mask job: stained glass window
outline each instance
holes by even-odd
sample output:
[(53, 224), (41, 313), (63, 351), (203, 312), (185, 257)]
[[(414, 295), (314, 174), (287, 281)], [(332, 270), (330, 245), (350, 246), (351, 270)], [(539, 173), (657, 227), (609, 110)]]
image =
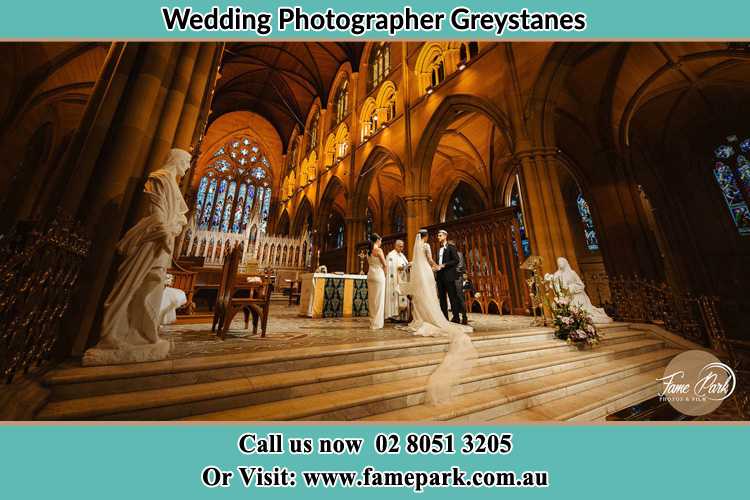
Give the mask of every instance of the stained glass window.
[(366, 233), (366, 238), (368, 241), (373, 232), (374, 220), (374, 218), (372, 212), (369, 207), (368, 207), (366, 211), (366, 229), (365, 227)]
[(244, 206), (247, 189), (247, 185), (244, 183), (240, 185), (236, 206), (234, 210), (233, 220), (232, 225), (232, 233), (239, 233), (240, 231), (241, 225)]
[(309, 130), (308, 129), (309, 139), (307, 145), (307, 154), (316, 149), (317, 145), (318, 135), (318, 130), (320, 113), (318, 109), (315, 114), (310, 123)]
[(394, 205), (392, 217), (392, 233), (401, 233), (406, 231), (405, 223), (404, 210), (403, 205), (399, 202)]
[[(266, 188), (270, 164), (258, 145), (250, 138), (245, 136), (232, 139), (217, 149), (212, 156), (215, 160), (206, 168), (206, 172), (200, 180), (195, 200), (195, 218), (198, 229), (237, 233), (245, 231), (252, 216), (253, 198)], [(265, 181), (262, 189), (259, 184), (261, 180)]]
[(214, 167), (218, 172), (222, 173), (226, 172), (231, 168), (231, 164), (226, 160), (222, 159), (216, 161), (214, 165)]
[(242, 218), (242, 222), (241, 231), (244, 232), (249, 222), (251, 210), (252, 209), (255, 192), (255, 186), (251, 185), (249, 187)]
[(599, 248), (598, 240), (594, 226), (594, 224), (590, 209), (582, 193), (579, 193), (577, 200), (577, 208), (583, 224), (587, 248), (591, 251), (597, 251)]
[(200, 218), (202, 214), (203, 204), (205, 199), (205, 195), (208, 187), (209, 178), (204, 176), (201, 180), (199, 186), (196, 199), (195, 215), (195, 219), (198, 224), (200, 222)]
[(472, 188), (461, 181), (452, 194), (446, 215), (446, 221), (451, 221), (459, 219), (478, 212), (482, 209), (482, 204), (475, 192)]
[(264, 191), (264, 201), (261, 214), (260, 232), (264, 233), (266, 232), (269, 215), (271, 198), (271, 187), (266, 187)]
[[(526, 233), (525, 223), (521, 201), (517, 181), (511, 193), (511, 206), (520, 208), (516, 212), (522, 249), (524, 257), (528, 257), (531, 253), (530, 243)], [(512, 242), (514, 252), (517, 256), (518, 249), (517, 251), (515, 237)]]
[(340, 123), (348, 113), (348, 88), (349, 84), (348, 80), (344, 80), (344, 81), (340, 86), (336, 94), (335, 101), (336, 120), (335, 123), (336, 124)]
[(217, 185), (217, 179), (213, 178), (210, 182), (208, 192), (206, 196), (206, 200), (205, 205), (199, 226), (200, 229), (207, 229), (211, 214), (213, 206), (213, 201), (215, 196)]
[(228, 185), (228, 181), (224, 178), (219, 184), (213, 216), (211, 220), (211, 229), (215, 230), (219, 228), (221, 217), (223, 211), (225, 198)]
[(225, 208), (222, 221), (221, 230), (223, 232), (229, 232), (230, 221), (233, 211), (234, 199), (236, 188), (236, 181), (232, 181), (229, 188), (225, 203)]
[(731, 217), (741, 235), (750, 235), (750, 211), (748, 207), (750, 200), (750, 162), (747, 158), (750, 153), (750, 137), (740, 141), (736, 135), (727, 137), (727, 143), (719, 146), (714, 150), (715, 161), (713, 167), (714, 176), (726, 203)]

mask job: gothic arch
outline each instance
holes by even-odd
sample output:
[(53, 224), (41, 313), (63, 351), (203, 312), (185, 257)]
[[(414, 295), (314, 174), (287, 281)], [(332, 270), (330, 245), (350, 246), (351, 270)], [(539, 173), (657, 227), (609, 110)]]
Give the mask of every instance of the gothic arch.
[(444, 185), (437, 198), (435, 205), (435, 220), (445, 222), (453, 194), (460, 185), (466, 186), (473, 194), (481, 206), (481, 210), (486, 210), (492, 207), (490, 201), (485, 190), (477, 180), (463, 172), (457, 172), (456, 177), (452, 180)]
[[(335, 205), (335, 199), (339, 193), (343, 193), (344, 197), (348, 199), (348, 194), (344, 183), (336, 176), (332, 176), (327, 183), (322, 195), (320, 199), (320, 203), (315, 215), (316, 224), (315, 224), (319, 231), (323, 231), (327, 217)], [(340, 208), (345, 211), (346, 206)]]
[(466, 112), (474, 112), (483, 114), (495, 124), (500, 132), (504, 134), (512, 152), (516, 147), (511, 133), (510, 122), (502, 111), (492, 102), (481, 97), (462, 94), (455, 94), (447, 97), (440, 103), (424, 130), (414, 153), (413, 170), (407, 174), (407, 184), (413, 186), (415, 193), (428, 193), (431, 169), (433, 158), (442, 134), (459, 115)]
[(296, 209), (293, 221), (290, 227), (290, 233), (294, 236), (299, 236), (301, 233), (309, 217), (311, 217), (313, 213), (312, 204), (307, 196), (304, 196)]
[(361, 218), (365, 216), (368, 204), (370, 190), (372, 183), (380, 169), (385, 165), (389, 163), (395, 163), (399, 170), (403, 178), (405, 178), (405, 173), (403, 165), (397, 155), (388, 149), (382, 146), (376, 146), (370, 153), (363, 165), (359, 175), (357, 181), (351, 202), (352, 212), (352, 216), (356, 218)]
[(290, 223), (289, 214), (285, 208), (277, 221), (275, 234), (282, 236), (288, 236), (290, 233)]

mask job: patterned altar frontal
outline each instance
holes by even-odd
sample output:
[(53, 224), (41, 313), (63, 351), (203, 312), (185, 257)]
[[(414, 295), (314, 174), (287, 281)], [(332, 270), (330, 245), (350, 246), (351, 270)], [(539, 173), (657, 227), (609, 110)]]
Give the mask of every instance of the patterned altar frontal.
[(300, 314), (306, 316), (314, 318), (359, 317), (364, 317), (368, 316), (367, 293), (367, 280), (365, 275), (342, 275), (322, 273), (301, 275), (302, 284), (301, 295)]

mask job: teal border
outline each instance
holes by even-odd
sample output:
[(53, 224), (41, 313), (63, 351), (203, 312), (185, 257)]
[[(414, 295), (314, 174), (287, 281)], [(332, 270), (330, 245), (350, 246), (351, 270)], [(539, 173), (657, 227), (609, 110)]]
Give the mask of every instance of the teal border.
[[(548, 470), (550, 475), (549, 489), (429, 489), (417, 496), (421, 498), (496, 498), (547, 498), (577, 500), (675, 498), (681, 499), (742, 498), (746, 494), (747, 454), (750, 444), (748, 426), (692, 425), (537, 425), (480, 426), (412, 425), (294, 425), (249, 423), (226, 425), (41, 425), (0, 427), (0, 439), (3, 448), (0, 460), (1, 498), (31, 500), (57, 498), (128, 500), (136, 499), (277, 498), (300, 498), (309, 497), (373, 499), (410, 497), (416, 495), (407, 489), (296, 488), (282, 489), (245, 489), (238, 480), (228, 488), (206, 489), (200, 482), (200, 473), (207, 464), (227, 469), (242, 465), (286, 466), (293, 470), (358, 470), (368, 464), (382, 470), (443, 470), (457, 464), (466, 470)], [(510, 455), (377, 455), (371, 445), (377, 432), (419, 432), (513, 432), (513, 449)], [(364, 437), (364, 450), (357, 456), (286, 455), (242, 456), (237, 447), (237, 438), (244, 432), (258, 433), (283, 432), (286, 437)]]
[[(89, 0), (42, 0), (30, 1), (6, 0), (0, 8), (0, 38), (7, 40), (62, 40), (66, 39), (133, 40), (180, 39), (203, 40), (362, 40), (388, 38), (384, 33), (373, 33), (356, 38), (345, 33), (275, 32), (263, 39), (250, 32), (167, 32), (162, 19), (161, 7), (190, 6), (199, 11), (208, 11), (213, 4), (223, 8), (231, 5), (241, 7), (246, 11), (267, 11), (275, 13), (278, 6), (300, 6), (307, 12), (324, 11), (329, 7), (338, 12), (365, 11), (401, 11), (405, 3), (386, 0), (363, 4), (349, 0), (310, 1), (302, 0), (291, 2), (247, 0), (232, 2), (196, 0), (182, 2), (150, 0), (113, 1)], [(449, 11), (457, 5), (465, 5), (474, 11), (493, 12), (514, 12), (524, 8), (540, 12), (585, 12), (589, 28), (580, 32), (508, 32), (501, 39), (488, 32), (469, 33), (456, 31), (446, 24), (440, 32), (401, 32), (397, 38), (402, 40), (447, 39), (506, 40), (723, 40), (750, 40), (750, 2), (743, 0), (715, 0), (711, 2), (699, 2), (680, 0), (525, 0), (472, 0), (461, 2), (431, 1), (419, 0), (407, 3), (417, 11)]]

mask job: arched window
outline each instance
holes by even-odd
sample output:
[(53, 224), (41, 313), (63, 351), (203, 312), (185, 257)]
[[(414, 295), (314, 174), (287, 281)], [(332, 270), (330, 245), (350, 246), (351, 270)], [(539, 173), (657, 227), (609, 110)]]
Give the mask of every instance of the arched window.
[(444, 82), (446, 76), (444, 59), (442, 54), (436, 54), (430, 62), (429, 68), (430, 74), (430, 87), (425, 91), (429, 93), (431, 89), (439, 85), (443, 80)]
[(368, 93), (378, 86), (386, 77), (390, 72), (390, 45), (385, 42), (380, 42), (373, 46), (369, 60), (369, 68)]
[(361, 110), (361, 123), (360, 127), (361, 131), (361, 140), (364, 141), (366, 140), (377, 131), (378, 123), (378, 115), (375, 100), (370, 96), (363, 104)]
[(343, 248), (344, 244), (345, 224), (343, 216), (336, 210), (332, 210), (328, 218), (326, 240), (326, 250), (331, 250)]
[(750, 211), (748, 207), (750, 203), (750, 162), (746, 156), (750, 156), (750, 138), (745, 138), (741, 143), (736, 135), (727, 137), (727, 144), (721, 145), (715, 149), (714, 154), (715, 159), (713, 169), (714, 176), (722, 193), (731, 217), (735, 224), (740, 235), (750, 235)]
[(472, 188), (462, 181), (455, 189), (449, 201), (446, 213), (446, 221), (450, 222), (478, 212), (482, 210), (482, 203)]
[(288, 154), (287, 161), (287, 174), (293, 171), (295, 167), (296, 163), (297, 149), (297, 142), (298, 141), (294, 140), (290, 147)]
[(308, 131), (308, 142), (307, 147), (306, 154), (308, 154), (316, 149), (318, 140), (318, 129), (320, 114), (319, 110), (316, 110), (315, 114), (312, 119)]
[(261, 215), (260, 230), (262, 233), (266, 233), (268, 220), (270, 211), (271, 195), (271, 187), (265, 187), (265, 190), (263, 204), (261, 211)]
[(366, 219), (365, 236), (368, 242), (370, 237), (373, 233), (374, 223), (374, 219), (372, 211), (369, 207), (366, 210)]
[(339, 123), (344, 119), (348, 112), (348, 89), (349, 83), (348, 79), (342, 82), (337, 91), (335, 98), (335, 102), (334, 106), (336, 114), (336, 119), (335, 124)]
[(268, 185), (267, 177), (270, 170), (270, 163), (258, 144), (246, 136), (239, 136), (221, 146), (212, 154), (212, 162), (206, 168), (198, 187), (195, 204), (195, 220), (199, 229), (212, 231), (241, 233), (245, 231), (249, 222), (257, 193)]
[[(472, 59), (478, 55), (479, 49), (478, 42), (470, 42), (466, 43), (461, 43), (459, 50), (459, 69), (463, 69), (468, 62)], [(463, 67), (460, 66), (463, 65)]]
[(391, 228), (393, 233), (401, 233), (406, 231), (405, 220), (405, 216), (403, 204), (398, 200), (394, 205), (391, 218), (392, 224)]
[(375, 126), (384, 126), (396, 117), (396, 86), (391, 82), (389, 81), (383, 84), (377, 98), (376, 107), (377, 119), (380, 123), (375, 122)]
[(591, 251), (595, 251), (600, 250), (592, 216), (588, 205), (581, 192), (579, 193), (576, 201), (579, 214), (583, 224), (587, 248)]
[[(522, 249), (524, 257), (528, 257), (531, 253), (530, 243), (527, 236), (525, 225), (525, 220), (523, 212), (523, 206), (519, 190), (518, 179), (516, 181), (511, 192), (510, 203), (512, 207), (517, 207), (516, 215), (518, 224)], [(517, 256), (518, 249), (517, 251), (515, 237), (512, 242), (514, 252)]]

